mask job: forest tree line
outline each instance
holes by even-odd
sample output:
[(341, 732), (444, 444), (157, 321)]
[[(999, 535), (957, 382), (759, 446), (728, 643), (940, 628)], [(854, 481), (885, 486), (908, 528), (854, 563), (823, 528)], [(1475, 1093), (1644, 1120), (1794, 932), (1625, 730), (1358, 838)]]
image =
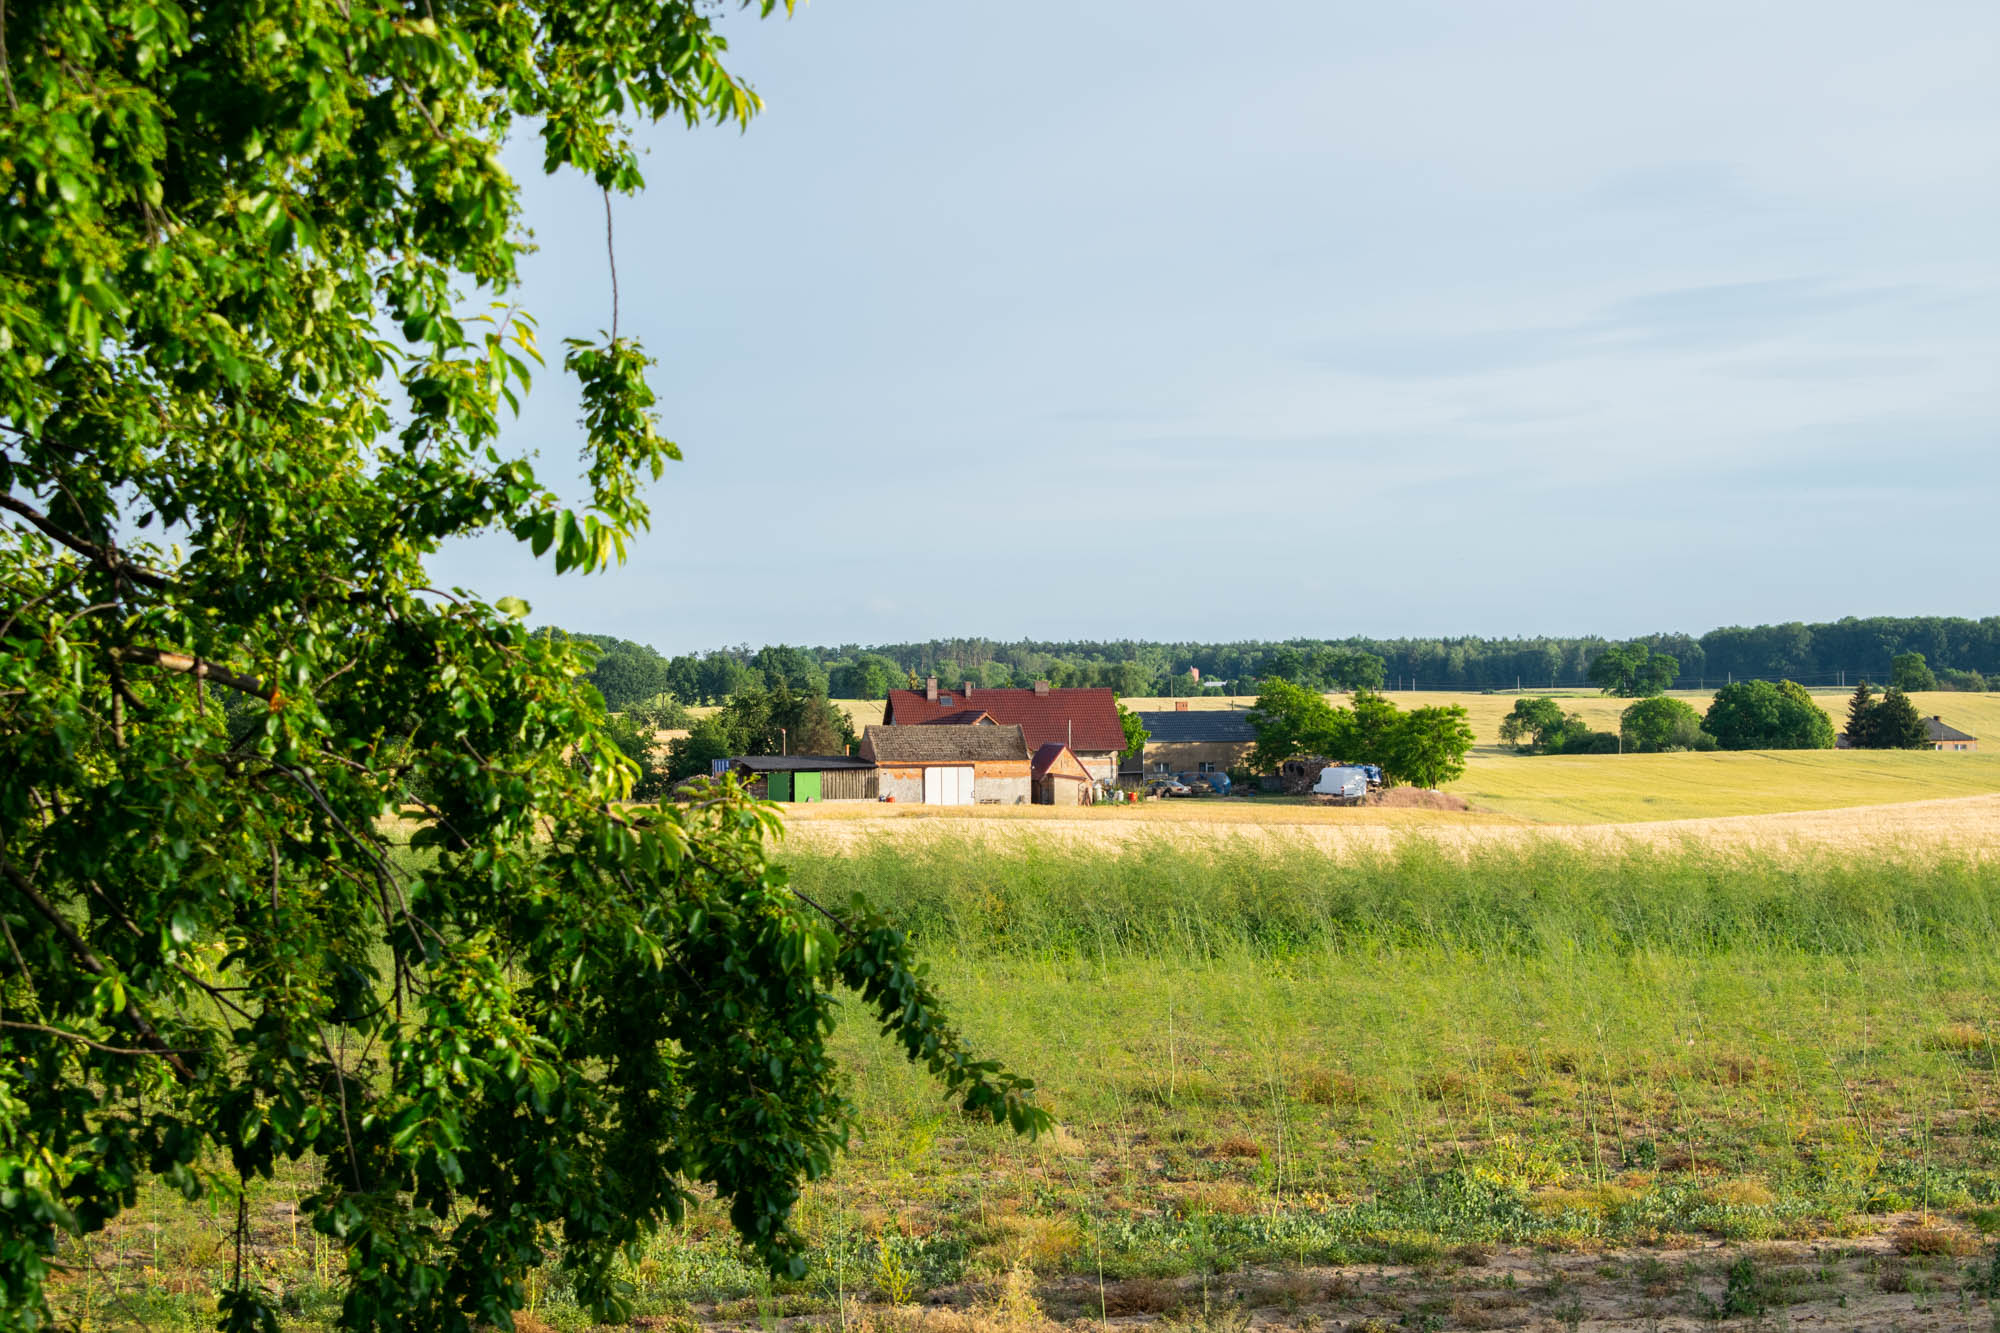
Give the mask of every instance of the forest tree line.
[[(889, 689), (919, 687), (926, 676), (985, 688), (1024, 687), (1044, 679), (1055, 685), (1109, 687), (1122, 696), (1188, 695), (1214, 689), (1247, 696), (1274, 677), (1311, 689), (1489, 690), (1591, 688), (1593, 662), (1627, 642), (1600, 637), (1381, 639), (1360, 637), (1224, 643), (954, 639), (869, 646), (742, 645), (673, 656), (612, 636), (582, 635), (601, 650), (592, 678), (610, 707), (618, 710), (667, 695), (684, 704), (720, 704), (751, 687), (836, 698), (883, 698)], [(1676, 675), (1668, 688), (1711, 688), (1735, 679), (1791, 680), (1815, 686), (1889, 679), (1895, 657), (1920, 652), (1942, 689), (1985, 690), (2000, 673), (2000, 617), (1851, 617), (1830, 623), (1718, 628), (1698, 636), (1665, 632), (1629, 640), (1674, 660)]]

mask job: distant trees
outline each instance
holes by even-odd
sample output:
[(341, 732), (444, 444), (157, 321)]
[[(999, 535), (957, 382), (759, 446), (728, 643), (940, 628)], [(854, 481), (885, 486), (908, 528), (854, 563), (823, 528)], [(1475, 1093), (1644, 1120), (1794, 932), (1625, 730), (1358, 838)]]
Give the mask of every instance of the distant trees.
[(828, 675), (814, 655), (802, 649), (782, 644), (761, 648), (750, 661), (750, 668), (760, 674), (766, 690), (785, 689), (802, 694), (825, 695), (828, 690)]
[(890, 690), (907, 686), (908, 672), (892, 659), (877, 653), (860, 653), (850, 660), (833, 666), (828, 673), (828, 689), (831, 697), (847, 699), (884, 699)]
[(1626, 708), (1621, 716), (1621, 736), (1623, 748), (1632, 752), (1646, 753), (1717, 748), (1717, 741), (1703, 729), (1701, 714), (1685, 701), (1660, 695), (1641, 699)]
[(1777, 684), (1759, 680), (1732, 683), (1716, 692), (1702, 726), (1724, 750), (1775, 749), (1828, 749), (1835, 745), (1832, 721), (1814, 702), (1802, 686), (1788, 680)]
[(1868, 682), (1862, 681), (1850, 698), (1846, 734), (1850, 746), (1857, 749), (1925, 749), (1930, 743), (1923, 717), (1901, 688), (1893, 685), (1877, 700)]
[(782, 685), (768, 691), (754, 685), (741, 690), (716, 714), (693, 724), (688, 735), (670, 742), (668, 768), (671, 781), (708, 772), (716, 758), (781, 754), (846, 754), (856, 739), (850, 718), (823, 695), (797, 693)]
[(1475, 736), (1461, 706), (1419, 708), (1405, 715), (1390, 701), (1367, 689), (1356, 690), (1351, 708), (1334, 708), (1321, 694), (1280, 679), (1267, 679), (1249, 717), (1258, 738), (1249, 760), (1254, 769), (1272, 773), (1287, 759), (1311, 756), (1379, 766), (1389, 783), (1408, 782), (1433, 788), (1460, 776)]
[[(1388, 680), (1419, 683), (1425, 689), (1480, 691), (1594, 683), (1621, 697), (1650, 697), (1681, 677), (1830, 681), (1838, 670), (1889, 680), (1905, 689), (1985, 690), (1988, 676), (2000, 676), (2000, 615), (1978, 620), (1944, 617), (1877, 618), (1716, 629), (1698, 637), (1662, 632), (1615, 644), (1598, 637), (1292, 640), (1283, 642), (1001, 641), (973, 638), (863, 646), (780, 647), (775, 651), (740, 645), (672, 659), (666, 688), (687, 703), (721, 703), (750, 678), (767, 687), (780, 677), (795, 691), (820, 685), (834, 697), (876, 697), (931, 674), (954, 686), (968, 679), (983, 688), (1022, 687), (1044, 678), (1056, 685), (1108, 687), (1125, 696), (1201, 693), (1221, 679), (1242, 695), (1273, 678), (1318, 691), (1380, 690)], [(1895, 681), (1890, 659), (1919, 656), (1932, 676)], [(828, 679), (823, 684), (799, 668), (794, 653), (809, 658)], [(763, 668), (779, 663), (775, 677)]]
[(1642, 642), (1611, 646), (1592, 661), (1588, 670), (1588, 679), (1606, 693), (1621, 697), (1643, 697), (1661, 694), (1672, 684), (1679, 671), (1679, 663), (1673, 656), (1655, 651)]
[(1924, 654), (1918, 651), (1910, 651), (1895, 655), (1892, 659), (1891, 683), (1893, 688), (1904, 692), (1933, 691), (1938, 688), (1937, 678), (1927, 663)]

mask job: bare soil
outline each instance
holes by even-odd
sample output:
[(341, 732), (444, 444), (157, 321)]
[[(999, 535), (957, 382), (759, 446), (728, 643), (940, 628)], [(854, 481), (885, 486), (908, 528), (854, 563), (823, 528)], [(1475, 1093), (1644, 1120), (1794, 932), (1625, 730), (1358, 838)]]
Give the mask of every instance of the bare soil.
[[(1182, 1279), (1065, 1277), (1040, 1281), (1022, 1273), (934, 1292), (926, 1305), (892, 1306), (850, 1302), (845, 1310), (776, 1321), (793, 1327), (883, 1333), (1034, 1333), (1039, 1330), (1153, 1326), (1210, 1333), (1297, 1329), (1305, 1333), (1388, 1333), (1392, 1330), (1644, 1330), (1648, 1333), (1688, 1333), (1707, 1328), (1938, 1331), (2000, 1328), (2000, 1308), (1991, 1291), (1994, 1243), (1907, 1217), (1876, 1236), (1817, 1243), (1717, 1244), (1681, 1249), (1623, 1249), (1568, 1253), (1463, 1246), (1430, 1264), (1286, 1268)], [(696, 1308), (696, 1322), (710, 1328), (759, 1329), (756, 1314), (732, 1303)]]

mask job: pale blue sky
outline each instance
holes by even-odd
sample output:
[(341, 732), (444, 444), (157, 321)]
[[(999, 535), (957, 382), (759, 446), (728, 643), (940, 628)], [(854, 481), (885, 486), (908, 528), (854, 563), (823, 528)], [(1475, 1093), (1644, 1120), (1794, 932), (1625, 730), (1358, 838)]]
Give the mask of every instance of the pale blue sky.
[[(727, 20), (737, 65), (769, 103), (748, 132), (647, 128), (649, 191), (616, 207), (623, 326), (655, 354), (664, 425), (688, 454), (653, 491), (656, 529), (616, 573), (558, 579), (501, 538), (465, 544), (438, 561), (440, 579), (532, 601), (537, 619), (687, 650), (730, 643), (882, 641), (954, 635), (1155, 639), (1658, 630), (1848, 614), (2000, 612), (2000, 5), (1971, 3), (1452, 3), (817, 0), (788, 21)], [(609, 323), (601, 200), (580, 178), (545, 179), (530, 143), (511, 154), (540, 244), (523, 293), (550, 347)], [(575, 402), (551, 374), (510, 436), (549, 475), (573, 470)]]

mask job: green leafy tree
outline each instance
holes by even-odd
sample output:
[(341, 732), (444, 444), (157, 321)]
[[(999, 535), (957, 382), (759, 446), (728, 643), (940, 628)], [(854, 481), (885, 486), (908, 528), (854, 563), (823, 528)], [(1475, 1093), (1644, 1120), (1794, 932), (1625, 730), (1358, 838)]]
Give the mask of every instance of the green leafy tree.
[(1835, 740), (1831, 721), (1802, 687), (1793, 682), (1739, 681), (1717, 690), (1702, 725), (1724, 750), (1771, 749), (1832, 749)]
[(753, 670), (742, 660), (727, 652), (712, 652), (703, 657), (696, 671), (697, 692), (687, 697), (704, 704), (723, 704), (741, 690), (762, 685), (763, 681), (759, 673)]
[(1559, 701), (1546, 697), (1525, 697), (1518, 700), (1500, 724), (1500, 740), (1524, 751), (1559, 752), (1567, 736), (1589, 729), (1579, 714), (1564, 712)]
[(833, 697), (848, 699), (884, 699), (891, 689), (904, 688), (905, 673), (893, 660), (880, 654), (861, 653), (853, 661), (837, 665), (829, 671), (829, 690)]
[(1262, 682), (1262, 691), (1247, 717), (1257, 737), (1249, 758), (1252, 768), (1261, 773), (1274, 773), (1285, 760), (1312, 755), (1339, 759), (1351, 747), (1354, 735), (1352, 714), (1331, 706), (1321, 694), (1273, 677)]
[(1137, 759), (1143, 756), (1144, 747), (1150, 735), (1139, 715), (1128, 709), (1121, 703), (1116, 706), (1126, 744), (1121, 754), (1123, 758)]
[(668, 662), (650, 647), (606, 636), (585, 635), (575, 637), (594, 646), (597, 651), (587, 678), (599, 691), (610, 711), (623, 711), (644, 703), (669, 690)]
[(1350, 734), (1328, 751), (1328, 757), (1379, 765), (1385, 770), (1385, 779), (1396, 764), (1396, 750), (1404, 716), (1392, 701), (1370, 690), (1356, 690), (1351, 699), (1352, 726)]
[[(607, 196), (643, 184), (622, 115), (744, 122), (758, 103), (726, 69), (708, 5), (686, 0), (417, 7), (358, 0), (271, 7), (43, 1), (8, 9), (0, 97), (0, 1030), (0, 1326), (42, 1323), (58, 1235), (94, 1233), (131, 1205), (144, 1179), (228, 1200), (283, 1159), (311, 1159), (305, 1214), (344, 1258), (343, 1328), (420, 1331), (509, 1325), (531, 1266), (550, 1261), (601, 1321), (627, 1318), (619, 1257), (711, 1190), (760, 1260), (782, 1274), (804, 1268), (791, 1217), (802, 1183), (830, 1169), (852, 1114), (826, 1041), (842, 985), (971, 1111), (1031, 1132), (1044, 1123), (1024, 1081), (965, 1049), (898, 931), (862, 903), (808, 905), (764, 854), (775, 816), (726, 782), (675, 808), (623, 806), (639, 775), (609, 728), (576, 643), (526, 630), (520, 601), (433, 590), (424, 562), (451, 538), (508, 533), (562, 573), (606, 569), (649, 524), (643, 491), (678, 453), (657, 427), (643, 349), (617, 331), (565, 344), (562, 365), (580, 386), (583, 474), (577, 508), (499, 442), (500, 423), (540, 364), (532, 320), (514, 306), (466, 307), (462, 292), (506, 301), (527, 236), (500, 149), (516, 124)], [(240, 1251), (218, 1299), (227, 1330), (275, 1329), (278, 1314)], [(397, 812), (414, 812), (407, 856), (382, 831)]]
[(1906, 692), (1936, 691), (1938, 682), (1923, 653), (1916, 651), (1910, 651), (1893, 656), (1891, 682), (1894, 688)]
[(718, 716), (712, 716), (695, 722), (686, 736), (674, 738), (668, 743), (667, 780), (673, 782), (710, 774), (714, 760), (731, 758), (743, 752), (733, 743), (730, 733)]
[(809, 652), (787, 645), (776, 645), (763, 648), (751, 659), (750, 668), (761, 676), (764, 687), (769, 690), (784, 688), (801, 694), (827, 695), (829, 683), (827, 674)]
[(1389, 763), (1383, 765), (1385, 780), (1404, 780), (1420, 788), (1437, 789), (1463, 775), (1465, 760), (1474, 742), (1474, 733), (1462, 705), (1421, 707), (1402, 717), (1389, 745)]
[(1606, 693), (1621, 697), (1645, 697), (1662, 693), (1671, 685), (1679, 670), (1678, 660), (1667, 654), (1655, 652), (1644, 643), (1610, 646), (1590, 663), (1587, 678)]
[(1869, 729), (1870, 745), (1866, 748), (1915, 750), (1932, 748), (1924, 718), (1900, 687), (1890, 686), (1872, 710)]
[(1685, 701), (1664, 696), (1656, 696), (1638, 700), (1621, 713), (1621, 733), (1623, 750), (1641, 753), (1702, 749), (1705, 739), (1711, 748), (1714, 742), (1703, 733), (1701, 714)]

